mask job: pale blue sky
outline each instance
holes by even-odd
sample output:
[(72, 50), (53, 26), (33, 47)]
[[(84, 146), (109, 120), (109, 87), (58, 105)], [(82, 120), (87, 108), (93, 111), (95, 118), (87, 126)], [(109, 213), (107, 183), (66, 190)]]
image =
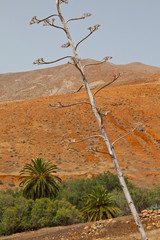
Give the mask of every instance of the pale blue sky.
[[(69, 0), (69, 4), (62, 4), (61, 8), (66, 19), (74, 17), (80, 17), (84, 13), (92, 12), (92, 16), (84, 20), (69, 23), (73, 40), (75, 43), (89, 33), (87, 28), (96, 24), (100, 24), (101, 28), (97, 31), (87, 40), (80, 45), (78, 53), (81, 58), (90, 58), (100, 60), (105, 56), (113, 56), (112, 64), (126, 64), (132, 62), (141, 62), (146, 64), (160, 67), (160, 0)], [(40, 18), (56, 13), (56, 9), (55, 0), (0, 0), (0, 73), (14, 72), (18, 72), (31, 70), (55, 66), (56, 65), (49, 65), (41, 66), (33, 65), (32, 62), (38, 58), (42, 57), (48, 62), (72, 53), (68, 49), (64, 49), (59, 46), (66, 42), (66, 38), (63, 31), (49, 27), (45, 27), (41, 24), (29, 25), (30, 20), (35, 15)], [(67, 62), (63, 61), (60, 64)]]

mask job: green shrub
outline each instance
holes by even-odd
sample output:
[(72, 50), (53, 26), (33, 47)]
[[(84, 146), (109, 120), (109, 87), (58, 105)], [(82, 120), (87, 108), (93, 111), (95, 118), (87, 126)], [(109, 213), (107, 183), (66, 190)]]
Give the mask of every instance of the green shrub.
[(14, 206), (13, 206), (6, 208), (3, 214), (1, 222), (1, 228), (5, 234), (10, 234), (12, 233), (24, 231), (30, 229), (32, 225), (31, 224), (30, 217), (31, 219), (31, 212), (33, 205), (34, 202), (31, 200), (27, 200), (23, 197), (20, 197), (15, 199)]
[(129, 215), (131, 214), (130, 211), (129, 207), (126, 200), (125, 196), (123, 192), (116, 189), (112, 191), (113, 201), (114, 199), (115, 206), (116, 206), (122, 211), (119, 214), (119, 216)]
[[(66, 225), (84, 221), (84, 220), (80, 211), (85, 205), (84, 197), (92, 193), (94, 189), (98, 186), (103, 186), (107, 192), (112, 194), (112, 198), (114, 201), (114, 206), (118, 207), (121, 211), (120, 215), (127, 215), (131, 214), (123, 192), (120, 186), (119, 182), (118, 177), (109, 172), (100, 174), (89, 179), (78, 179), (67, 181), (63, 181), (61, 187), (57, 200), (45, 198), (38, 199), (34, 201), (25, 199), (22, 195), (22, 189), (20, 192), (18, 189), (14, 190), (9, 189), (6, 191), (0, 191), (0, 235), (6, 235), (17, 232), (36, 229), (44, 227), (48, 227), (58, 225)], [(156, 209), (160, 207), (160, 184), (155, 185), (152, 189), (143, 189), (137, 188), (134, 184), (130, 182), (126, 179), (129, 190), (132, 198), (138, 211), (140, 211), (145, 208)]]
[(160, 203), (160, 184), (156, 184), (150, 191), (150, 199), (152, 203), (151, 205), (156, 205), (156, 203), (159, 207)]
[(16, 232), (19, 231), (19, 227), (20, 219), (18, 217), (18, 209), (15, 207), (10, 207), (6, 209), (3, 215), (2, 226), (4, 227), (5, 231), (7, 234), (11, 234)]
[(108, 189), (106, 190), (110, 192), (114, 189), (118, 189), (121, 190), (121, 188), (118, 177), (119, 176), (115, 175), (108, 171), (107, 174), (105, 171), (102, 175), (102, 173), (97, 175), (95, 178), (94, 175), (91, 179), (96, 182), (96, 185), (100, 185), (104, 186), (105, 189)]
[(2, 223), (1, 221), (0, 224), (0, 237), (6, 235), (6, 230), (3, 224)]
[[(121, 191), (121, 187), (117, 176), (109, 172), (105, 172), (96, 176), (92, 176), (92, 178), (90, 179), (76, 179), (67, 181), (63, 181), (61, 184), (61, 186), (57, 199), (59, 199), (60, 200), (64, 198), (68, 201), (78, 209), (82, 209), (83, 208), (85, 204), (83, 200), (84, 196), (85, 196), (91, 193), (95, 188), (95, 187), (100, 185), (102, 186), (110, 192), (115, 188)], [(127, 182), (129, 181), (126, 182), (129, 184), (131, 184)]]
[[(129, 191), (132, 199), (138, 212), (139, 212), (144, 209), (148, 208), (152, 203), (150, 196), (150, 192), (149, 190), (137, 188), (133, 185), (129, 187)], [(116, 189), (112, 191), (114, 200), (117, 207), (121, 209), (121, 215), (127, 215), (131, 214), (129, 207), (124, 194), (122, 191), (119, 191)]]
[(57, 198), (58, 200), (65, 199), (73, 205), (76, 206), (77, 209), (81, 209), (84, 205), (83, 200), (82, 200), (85, 195), (89, 194), (92, 189), (93, 189), (93, 185), (96, 183), (93, 183), (91, 179), (74, 179), (76, 180), (63, 181), (61, 184), (61, 188), (60, 190)]
[(13, 196), (15, 198), (19, 198), (17, 197), (23, 196), (23, 190), (21, 189), (19, 190), (18, 188), (14, 189), (8, 188), (10, 189), (8, 189), (2, 192), (5, 194)]
[(78, 210), (70, 203), (64, 199), (61, 200), (56, 200), (54, 203), (55, 211), (56, 213), (53, 220), (54, 221), (54, 225), (68, 225), (84, 221), (82, 215), (79, 210)]
[(149, 190), (145, 189), (138, 188), (134, 187), (135, 188), (130, 189), (130, 193), (133, 201), (135, 205), (138, 212), (139, 212), (144, 209), (148, 208), (152, 203), (151, 198), (150, 200), (150, 195)]
[(17, 198), (15, 202), (15, 206), (18, 211), (17, 214), (18, 214), (18, 218), (21, 220), (19, 224), (19, 231), (23, 231), (28, 230), (32, 228), (31, 219), (31, 212), (34, 205), (34, 201), (32, 200), (28, 200), (23, 197), (18, 197), (20, 198)]
[(95, 188), (92, 193), (87, 195), (85, 198), (85, 207), (81, 209), (82, 213), (83, 213), (86, 220), (90, 222), (93, 221), (98, 221), (104, 219), (109, 219), (117, 216), (120, 211), (119, 208), (116, 207), (113, 200), (113, 195), (106, 190), (103, 186), (100, 185), (96, 187)]
[(1, 192), (0, 195), (0, 221), (2, 220), (2, 216), (3, 216), (5, 210), (10, 207), (14, 205), (14, 197), (11, 195), (7, 193), (7, 195), (5, 192)]
[(37, 200), (35, 201), (31, 212), (31, 223), (33, 227), (34, 228), (36, 229), (44, 227), (48, 227), (53, 225), (53, 218), (55, 214), (55, 208), (52, 200), (51, 200), (47, 198), (43, 198), (39, 199), (35, 199)]
[(151, 210), (156, 210), (160, 209), (160, 205), (154, 204), (156, 205), (152, 205), (146, 209), (148, 210), (153, 209)]

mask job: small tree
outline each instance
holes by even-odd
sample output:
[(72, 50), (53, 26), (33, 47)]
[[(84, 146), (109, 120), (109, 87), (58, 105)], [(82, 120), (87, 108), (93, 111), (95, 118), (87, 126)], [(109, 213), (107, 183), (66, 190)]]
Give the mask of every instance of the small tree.
[(94, 221), (96, 221), (104, 219), (109, 219), (114, 217), (118, 214), (120, 210), (116, 207), (115, 207), (112, 199), (112, 195), (111, 193), (107, 193), (107, 189), (106, 191), (103, 186), (97, 186), (93, 192), (85, 197), (84, 199), (86, 202), (85, 207), (81, 210), (84, 215), (89, 222)]
[(59, 186), (58, 183), (62, 181), (61, 180), (58, 176), (52, 174), (55, 174), (57, 169), (56, 165), (53, 165), (51, 161), (46, 161), (40, 158), (36, 158), (38, 159), (32, 159), (30, 164), (26, 163), (22, 170), (20, 172), (20, 176), (21, 174), (20, 180), (22, 180), (19, 187), (23, 187), (23, 194), (26, 198), (35, 200), (36, 199), (47, 197), (49, 198), (53, 197), (57, 197), (56, 196), (59, 190)]
[[(101, 135), (97, 135), (91, 136), (81, 140), (82, 141), (95, 137), (99, 137), (103, 139), (105, 143), (108, 150), (108, 153), (112, 160), (120, 182), (122, 188), (131, 211), (137, 225), (142, 236), (142, 240), (146, 240), (148, 239), (144, 230), (136, 209), (129, 192), (127, 186), (120, 168), (118, 162), (113, 146), (116, 142), (123, 138), (135, 130), (135, 128), (131, 130), (128, 134), (117, 139), (112, 143), (110, 141), (105, 127), (103, 121), (103, 116), (107, 116), (108, 112), (102, 113), (100, 108), (96, 106), (95, 98), (96, 94), (105, 87), (109, 85), (115, 81), (119, 78), (120, 74), (118, 76), (114, 76), (114, 79), (109, 83), (100, 88), (92, 95), (91, 89), (87, 80), (85, 72), (85, 68), (93, 64), (89, 64), (82, 66), (81, 62), (78, 56), (77, 51), (79, 45), (96, 31), (100, 26), (99, 24), (88, 28), (89, 34), (82, 39), (75, 45), (72, 40), (68, 27), (68, 23), (78, 20), (84, 19), (92, 15), (89, 13), (85, 14), (81, 17), (76, 18), (72, 18), (65, 21), (62, 15), (60, 8), (60, 3), (68, 3), (68, 0), (56, 0), (57, 13), (49, 16), (43, 19), (38, 19), (36, 16), (32, 18), (30, 24), (39, 23), (43, 22), (44, 26), (49, 26), (60, 29), (67, 35), (68, 42), (62, 45), (63, 48), (71, 47), (74, 56), (66, 56), (51, 62), (47, 62), (42, 58), (36, 60), (33, 64), (48, 64), (57, 62), (61, 60), (69, 58), (71, 61), (70, 63), (74, 65), (77, 68), (81, 75), (83, 80), (83, 85), (87, 92), (89, 100), (88, 102), (82, 102), (70, 104), (66, 106), (61, 103), (57, 105), (51, 104), (52, 107), (64, 107), (71, 106), (79, 104), (88, 104), (91, 108), (97, 120), (99, 127), (101, 131)], [(62, 24), (62, 26), (55, 25), (55, 18), (58, 17)], [(105, 57), (99, 64), (109, 60), (112, 57)], [(80, 141), (70, 140), (71, 143), (76, 142)]]

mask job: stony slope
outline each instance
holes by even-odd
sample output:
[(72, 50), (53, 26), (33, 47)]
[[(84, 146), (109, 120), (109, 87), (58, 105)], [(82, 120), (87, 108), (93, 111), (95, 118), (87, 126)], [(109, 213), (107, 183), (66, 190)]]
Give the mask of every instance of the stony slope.
[[(79, 239), (88, 240), (138, 240), (142, 239), (137, 227), (132, 216), (127, 216), (123, 217), (120, 217), (112, 219), (97, 221), (98, 222), (76, 224), (68, 226), (62, 226), (46, 228), (40, 229), (36, 231), (28, 231), (26, 232), (13, 234), (9, 236), (0, 237), (1, 240), (57, 240), (81, 240)], [(160, 240), (160, 217), (159, 215), (155, 217), (150, 214), (151, 218), (142, 218), (142, 222), (148, 238), (151, 240)]]
[[(78, 89), (81, 86), (82, 82), (80, 74), (76, 68), (70, 64), (67, 64), (45, 69), (19, 73), (0, 74), (0, 102), (9, 101), (47, 96), (57, 95), (67, 93), (71, 93)], [(98, 65), (91, 65), (86, 68), (86, 72), (88, 80), (92, 88), (102, 85), (112, 79), (114, 74), (121, 73), (122, 76), (114, 83), (114, 86), (126, 85), (131, 84), (149, 82), (152, 80), (150, 79), (144, 79), (144, 75), (145, 76), (153, 74), (160, 73), (160, 68), (151, 66), (145, 65), (141, 63), (133, 63), (125, 65), (115, 65), (108, 62)], [(98, 61), (88, 59), (82, 61), (82, 65), (98, 63)], [(159, 80), (152, 78), (153, 83), (154, 82)]]
[[(63, 178), (78, 177), (82, 176), (89, 177), (93, 174), (97, 174), (104, 171), (114, 171), (112, 162), (108, 155), (99, 153), (91, 152), (91, 149), (97, 148), (101, 151), (106, 151), (106, 148), (100, 139), (92, 139), (79, 143), (69, 144), (67, 140), (71, 138), (79, 140), (92, 135), (99, 134), (98, 126), (88, 104), (78, 105), (68, 108), (54, 109), (48, 106), (51, 103), (56, 103), (60, 100), (62, 104), (67, 104), (83, 100), (87, 101), (87, 95), (84, 91), (76, 93), (30, 99), (10, 102), (0, 102), (0, 177), (1, 181), (0, 188), (4, 188), (17, 185), (19, 172), (26, 162), (29, 162), (31, 158), (42, 157), (46, 159), (51, 159), (59, 168), (58, 172), (59, 176)], [(127, 133), (133, 127), (140, 122), (139, 128), (130, 135), (115, 144), (115, 149), (121, 167), (124, 174), (130, 179), (141, 186), (150, 186), (160, 180), (160, 117), (159, 93), (160, 89), (160, 74), (153, 75), (139, 78), (143, 83), (118, 86), (108, 88), (101, 91), (96, 95), (96, 101), (101, 110), (113, 111), (103, 120), (108, 130), (109, 135), (112, 141)]]

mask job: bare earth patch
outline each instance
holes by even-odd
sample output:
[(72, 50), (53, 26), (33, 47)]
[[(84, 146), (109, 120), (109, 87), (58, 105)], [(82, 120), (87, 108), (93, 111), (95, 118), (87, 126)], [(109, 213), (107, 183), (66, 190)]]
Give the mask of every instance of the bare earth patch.
[[(88, 240), (140, 240), (141, 238), (137, 227), (134, 221), (132, 216), (124, 216), (126, 217), (121, 217), (113, 219), (100, 221), (92, 223), (85, 223), (62, 227), (55, 227), (40, 229), (40, 230), (21, 233), (10, 235), (12, 236), (1, 237), (0, 240), (81, 240), (79, 239)], [(143, 224), (149, 238), (149, 240), (160, 240), (160, 217), (157, 219), (142, 219)]]

